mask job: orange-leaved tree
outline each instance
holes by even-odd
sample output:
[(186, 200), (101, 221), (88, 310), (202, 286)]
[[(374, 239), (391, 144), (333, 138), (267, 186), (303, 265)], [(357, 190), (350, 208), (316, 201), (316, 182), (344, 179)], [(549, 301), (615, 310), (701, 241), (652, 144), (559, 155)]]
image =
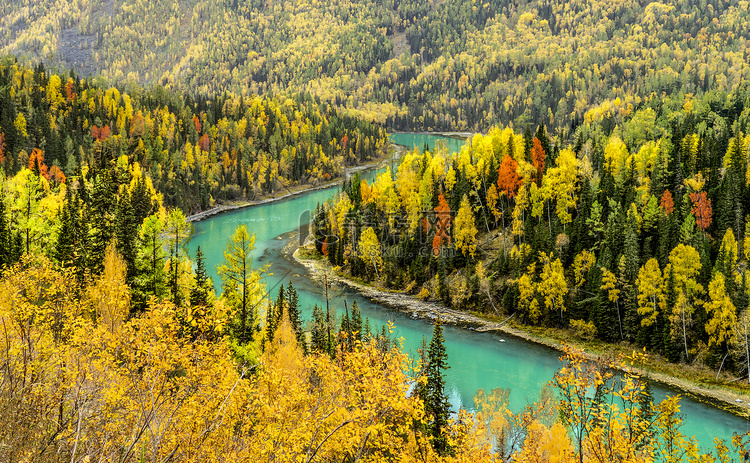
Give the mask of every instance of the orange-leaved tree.
[(450, 247), (451, 241), (450, 233), (451, 229), (451, 210), (445, 198), (441, 192), (438, 198), (438, 206), (434, 208), (436, 219), (435, 234), (432, 245), (434, 255), (439, 256), (440, 247), (444, 244)]
[(693, 203), (692, 212), (696, 219), (696, 223), (705, 235), (706, 229), (710, 226), (712, 219), (712, 208), (710, 199), (707, 196), (705, 191), (697, 192), (690, 193), (690, 198)]
[(499, 168), (498, 169), (498, 177), (497, 184), (499, 189), (506, 194), (508, 198), (514, 198), (518, 190), (522, 183), (522, 179), (517, 172), (518, 164), (511, 156), (506, 154), (502, 160)]

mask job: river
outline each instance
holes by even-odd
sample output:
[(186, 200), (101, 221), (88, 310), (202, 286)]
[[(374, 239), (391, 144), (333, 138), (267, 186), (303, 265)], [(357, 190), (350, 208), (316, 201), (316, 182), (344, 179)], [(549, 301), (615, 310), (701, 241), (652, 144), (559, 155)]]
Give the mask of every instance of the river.
[[(275, 299), (279, 284), (285, 284), (291, 280), (299, 294), (303, 315), (309, 320), (313, 304), (326, 305), (321, 286), (307, 277), (307, 269), (283, 254), (282, 249), (288, 242), (288, 236), (306, 220), (318, 204), (323, 202), (339, 190), (335, 187), (305, 193), (284, 200), (226, 212), (196, 223), (189, 249), (193, 257), (199, 245), (206, 258), (206, 266), (217, 287), (219, 283), (215, 268), (223, 259), (223, 248), (237, 226), (244, 224), (256, 238), (255, 264), (269, 264), (273, 275), (266, 278), (269, 295)], [(455, 410), (459, 407), (473, 409), (473, 397), (478, 389), (511, 388), (510, 408), (518, 412), (528, 403), (536, 400), (542, 387), (547, 384), (560, 366), (559, 351), (503, 335), (505, 342), (500, 342), (500, 336), (489, 333), (479, 333), (446, 325), (444, 330), (450, 367), (446, 374), (446, 389)], [(346, 288), (334, 287), (329, 292), (331, 303), (340, 317), (344, 309), (344, 299), (350, 305), (356, 300), (364, 317), (368, 317), (374, 330), (391, 320), (395, 325), (394, 338), (400, 338), (406, 352), (414, 355), (423, 337), (429, 339), (432, 333), (432, 325), (428, 321), (412, 319), (406, 315), (371, 302)], [(733, 432), (746, 432), (749, 428), (747, 420), (707, 405), (682, 397), (681, 408), (685, 421), (682, 432), (697, 437), (702, 448), (710, 449), (714, 437), (730, 439)], [(424, 135), (397, 134), (393, 138), (401, 145), (422, 147), (426, 143), (432, 148), (439, 137)], [(654, 385), (654, 397), (657, 401), (676, 392)], [(462, 141), (447, 138), (446, 143), (451, 150), (459, 149)], [(375, 172), (366, 172), (363, 177), (372, 178)]]

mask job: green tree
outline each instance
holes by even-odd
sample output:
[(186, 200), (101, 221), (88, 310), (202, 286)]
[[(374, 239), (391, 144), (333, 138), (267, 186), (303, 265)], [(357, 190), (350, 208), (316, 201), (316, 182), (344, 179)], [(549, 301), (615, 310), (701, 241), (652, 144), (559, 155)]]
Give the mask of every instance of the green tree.
[(239, 225), (229, 240), (224, 251), (224, 262), (217, 267), (217, 271), (222, 281), (223, 295), (235, 310), (234, 331), (234, 337), (241, 344), (249, 343), (253, 338), (257, 328), (256, 309), (256, 304), (260, 302), (258, 297), (261, 284), (260, 273), (252, 269), (252, 252), (255, 248), (255, 236), (249, 234), (245, 225)]
[(287, 303), (286, 303), (284, 286), (280, 284), (279, 292), (276, 300), (273, 305), (269, 303), (265, 322), (265, 336), (263, 340), (263, 345), (269, 344), (273, 342), (276, 331), (283, 317)]
[(183, 212), (180, 209), (176, 208), (170, 211), (166, 219), (165, 232), (169, 248), (169, 287), (172, 298), (172, 302), (176, 305), (180, 305), (182, 301), (180, 295), (179, 283), (182, 277), (184, 263), (182, 256), (186, 253), (185, 248), (189, 240), (191, 225), (187, 222)]
[(450, 413), (450, 404), (445, 393), (445, 381), (442, 373), (449, 368), (444, 336), (441, 323), (438, 318), (435, 323), (432, 337), (427, 354), (427, 362), (423, 369), (423, 384), (420, 390), (420, 397), (424, 403), (429, 422), (429, 431), (434, 449), (441, 455), (447, 455), (451, 450), (446, 435)]
[(351, 321), (351, 328), (354, 335), (355, 339), (359, 341), (363, 341), (363, 334), (362, 332), (363, 328), (363, 324), (362, 320), (361, 311), (358, 306), (356, 299), (352, 304)]
[(194, 282), (190, 292), (190, 302), (192, 306), (205, 306), (209, 304), (213, 287), (210, 277), (207, 274), (205, 266), (205, 260), (199, 245), (196, 252), (196, 266)]
[(166, 275), (164, 267), (166, 258), (166, 254), (164, 249), (165, 245), (163, 236), (164, 230), (164, 222), (158, 213), (149, 216), (144, 220), (139, 230), (139, 236), (141, 244), (139, 255), (139, 286), (143, 295), (142, 302), (145, 303), (145, 296), (149, 294), (160, 298), (164, 296), (166, 292)]
[(311, 351), (321, 353), (332, 355), (334, 351), (333, 340), (329, 335), (330, 328), (327, 315), (316, 303), (313, 309), (313, 317), (311, 331)]
[(308, 347), (305, 338), (305, 334), (302, 326), (301, 313), (299, 305), (299, 297), (297, 291), (293, 286), (291, 280), (287, 284), (285, 295), (287, 308), (289, 319), (298, 341), (305, 355), (308, 351)]

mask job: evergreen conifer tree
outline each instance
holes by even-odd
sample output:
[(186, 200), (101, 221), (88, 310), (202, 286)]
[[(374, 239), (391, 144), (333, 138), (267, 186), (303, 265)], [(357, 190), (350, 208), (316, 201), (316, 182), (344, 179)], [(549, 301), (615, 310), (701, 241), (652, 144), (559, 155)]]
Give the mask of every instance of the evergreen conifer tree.
[(445, 381), (443, 377), (443, 371), (449, 368), (447, 361), (448, 357), (445, 347), (445, 341), (441, 323), (439, 318), (435, 323), (432, 337), (427, 354), (427, 363), (424, 367), (423, 372), (426, 382), (419, 392), (424, 403), (429, 422), (429, 433), (431, 437), (433, 447), (441, 456), (450, 453), (450, 447), (445, 435), (447, 430), (450, 411), (450, 404), (445, 393)]
[[(4, 189), (0, 187), (0, 275), (2, 275), (3, 268), (11, 264), (11, 244), (12, 246), (11, 235), (10, 222), (7, 217), (4, 196)], [(0, 182), (4, 181), (4, 177), (0, 176)]]
[(321, 308), (316, 303), (313, 309), (313, 322), (311, 332), (311, 349), (313, 352), (328, 353), (329, 351), (327, 339), (327, 331), (325, 315)]
[(273, 341), (276, 331), (283, 316), (284, 311), (284, 307), (286, 303), (284, 286), (280, 285), (278, 296), (274, 305), (269, 305), (267, 316), (266, 315), (265, 337), (263, 341), (264, 345)]
[(362, 342), (363, 340), (363, 326), (361, 312), (356, 301), (354, 301), (352, 306), (351, 323), (351, 329), (353, 333), (355, 340)]
[(288, 283), (285, 294), (286, 303), (290, 321), (295, 332), (297, 339), (304, 351), (308, 350), (304, 339), (304, 331), (302, 325), (300, 308), (299, 307), (299, 297), (297, 291), (293, 286), (291, 280)]
[(205, 260), (199, 245), (196, 254), (196, 265), (194, 286), (191, 288), (190, 297), (190, 302), (192, 306), (206, 306), (209, 302), (209, 297), (212, 285), (210, 278), (207, 274), (205, 267)]
[(74, 227), (71, 209), (71, 192), (67, 188), (60, 216), (60, 229), (55, 246), (54, 256), (59, 263), (65, 265), (71, 262), (74, 251), (73, 240), (74, 242)]
[(369, 322), (369, 317), (366, 317), (362, 328), (362, 333), (363, 331), (362, 338), (363, 342), (369, 342), (372, 336), (371, 329), (370, 320)]
[(132, 206), (129, 193), (125, 192), (118, 198), (115, 214), (114, 225), (114, 235), (118, 252), (122, 257), (126, 264), (126, 281), (132, 286), (137, 274), (137, 268), (136, 264), (137, 252), (138, 228), (140, 224), (136, 222), (135, 212)]
[(348, 307), (345, 300), (345, 313), (342, 317), (339, 330), (339, 334), (340, 344), (343, 350), (349, 351), (353, 351), (353, 335), (351, 327), (351, 322), (349, 314)]

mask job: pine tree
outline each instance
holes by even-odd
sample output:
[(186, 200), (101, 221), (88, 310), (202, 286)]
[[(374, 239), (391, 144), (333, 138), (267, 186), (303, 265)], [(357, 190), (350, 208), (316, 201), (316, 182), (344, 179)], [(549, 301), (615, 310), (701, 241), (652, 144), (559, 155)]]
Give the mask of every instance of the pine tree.
[(90, 199), (91, 210), (90, 214), (91, 234), (91, 244), (90, 269), (93, 274), (99, 274), (103, 268), (104, 255), (107, 247), (113, 236), (113, 227), (116, 195), (115, 194), (115, 188), (108, 172), (104, 171), (93, 179), (93, 190)]
[(362, 342), (364, 338), (363, 337), (363, 326), (361, 312), (356, 301), (354, 301), (352, 306), (351, 323), (351, 328), (354, 335), (355, 340)]
[(443, 377), (443, 371), (449, 368), (447, 361), (448, 357), (445, 347), (445, 341), (441, 323), (439, 318), (435, 323), (432, 337), (427, 354), (427, 363), (422, 371), (426, 381), (420, 391), (420, 397), (424, 403), (429, 422), (428, 427), (433, 447), (440, 455), (447, 455), (451, 450), (446, 435), (450, 413), (450, 404), (445, 393), (445, 381)]
[(285, 295), (289, 318), (298, 341), (304, 353), (307, 354), (308, 348), (305, 338), (304, 331), (302, 325), (300, 308), (299, 307), (299, 299), (297, 291), (293, 286), (291, 280), (290, 280), (287, 287)]
[(349, 314), (348, 307), (345, 300), (345, 313), (341, 320), (339, 327), (339, 344), (341, 345), (342, 349), (350, 352), (353, 351), (353, 333), (351, 327), (351, 322)]
[(71, 190), (67, 188), (60, 217), (60, 229), (55, 246), (54, 258), (63, 265), (68, 265), (72, 260), (74, 249), (74, 226), (71, 208)]
[(362, 328), (362, 338), (363, 342), (368, 342), (370, 341), (372, 337), (370, 321), (369, 322), (369, 317), (366, 317)]
[(441, 255), (438, 259), (438, 293), (441, 300), (446, 303), (450, 302), (450, 293), (449, 289), (447, 285), (446, 276), (447, 272), (446, 267), (447, 266), (445, 257)]
[(137, 250), (138, 228), (139, 224), (136, 219), (134, 210), (132, 206), (129, 193), (125, 192), (118, 199), (115, 213), (114, 224), (114, 235), (116, 242), (117, 251), (122, 257), (126, 264), (126, 281), (132, 286), (137, 274), (137, 268), (136, 264)]
[(327, 328), (325, 319), (325, 315), (321, 308), (315, 303), (313, 310), (313, 322), (311, 332), (311, 349), (313, 352), (324, 353), (329, 353), (329, 348), (327, 340)]
[[(0, 274), (2, 276), (3, 268), (11, 265), (11, 234), (10, 223), (7, 218), (4, 194), (4, 189), (0, 187)], [(0, 183), (4, 182), (4, 178), (0, 175)]]
[(266, 318), (264, 345), (267, 343), (272, 343), (279, 324), (283, 316), (284, 310), (286, 303), (284, 286), (280, 285), (279, 292), (275, 304), (269, 305)]
[(196, 252), (196, 268), (195, 272), (194, 285), (191, 289), (190, 296), (190, 300), (191, 306), (205, 306), (209, 304), (209, 298), (212, 286), (211, 280), (208, 276), (205, 267), (205, 260), (202, 252), (199, 246)]

